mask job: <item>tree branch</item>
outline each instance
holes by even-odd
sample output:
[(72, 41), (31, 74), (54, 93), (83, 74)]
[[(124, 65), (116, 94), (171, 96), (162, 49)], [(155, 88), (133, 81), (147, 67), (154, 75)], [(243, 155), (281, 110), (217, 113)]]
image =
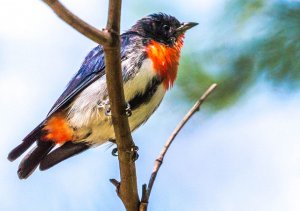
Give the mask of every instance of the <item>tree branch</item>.
[(212, 84), (194, 105), (177, 126), (165, 144), (158, 157), (155, 162), (154, 166), (153, 171), (150, 178), (147, 189), (146, 191), (143, 191), (140, 209), (140, 211), (146, 211), (152, 189), (157, 175), (160, 168), (163, 162), (165, 156), (169, 148), (179, 132), (180, 132), (183, 127), (189, 120), (200, 108), (202, 104), (217, 86), (217, 84)]
[(121, 180), (119, 190), (119, 196), (128, 211), (138, 210), (139, 204), (139, 198), (137, 188), (137, 182), (135, 164), (132, 159), (132, 149), (135, 145), (132, 139), (128, 121), (125, 111), (126, 107), (122, 81), (120, 53), (120, 24), (121, 4), (121, 0), (110, 0), (107, 27), (108, 31), (111, 32), (112, 42), (110, 46), (104, 46), (106, 70), (106, 74), (108, 90), (112, 113), (112, 122), (113, 122), (117, 145)]
[[(106, 29), (107, 30), (101, 31), (86, 23), (71, 12), (57, 0), (42, 0), (47, 4), (48, 4), (59, 17), (75, 29), (90, 39), (102, 45), (104, 49), (105, 59), (105, 68), (109, 98), (112, 114), (112, 121), (114, 129), (118, 151), (121, 181), (118, 186), (118, 194), (127, 210), (130, 211), (138, 210), (139, 204), (139, 198), (137, 188), (137, 182), (135, 164), (132, 158), (133, 149), (135, 145), (132, 139), (128, 121), (125, 111), (126, 106), (125, 101), (121, 69), (120, 48), (120, 28), (121, 6), (121, 0), (110, 0), (109, 3), (108, 17)], [(111, 180), (115, 186), (117, 185), (116, 180)]]
[(110, 44), (112, 40), (111, 39), (110, 34), (105, 31), (101, 31), (94, 27), (90, 25), (78, 17), (69, 10), (57, 0), (43, 0), (59, 17), (69, 25), (85, 36), (99, 44), (105, 46)]

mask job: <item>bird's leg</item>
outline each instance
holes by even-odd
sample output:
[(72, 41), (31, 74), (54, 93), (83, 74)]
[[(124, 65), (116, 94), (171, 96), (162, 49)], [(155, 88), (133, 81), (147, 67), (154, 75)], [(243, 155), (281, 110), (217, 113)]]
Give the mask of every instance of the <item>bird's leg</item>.
[[(134, 162), (139, 158), (139, 154), (136, 152), (140, 149), (136, 146), (134, 146), (128, 151), (125, 152), (132, 154), (131, 155), (132, 161)], [(112, 151), (112, 155), (114, 156), (118, 156), (118, 148), (114, 148)]]

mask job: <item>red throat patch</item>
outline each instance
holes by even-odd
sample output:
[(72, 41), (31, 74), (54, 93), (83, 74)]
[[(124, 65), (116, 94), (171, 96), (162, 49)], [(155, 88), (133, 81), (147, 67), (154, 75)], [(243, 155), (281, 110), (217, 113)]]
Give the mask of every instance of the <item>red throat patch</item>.
[(184, 36), (183, 35), (179, 37), (178, 38), (178, 39), (174, 46), (172, 47), (162, 44), (153, 40), (151, 40), (150, 44), (148, 44), (146, 51), (148, 55), (148, 57), (152, 60), (154, 69), (159, 76), (163, 78), (164, 82), (164, 86), (167, 90), (168, 89), (173, 86), (173, 84), (177, 76), (178, 67), (179, 63), (180, 56), (180, 52), (183, 45), (183, 40)]
[(56, 115), (52, 117), (46, 122), (44, 129), (46, 131), (46, 135), (44, 135), (43, 140), (47, 141), (48, 140), (54, 141), (55, 143), (60, 144), (64, 143), (68, 141), (71, 141), (73, 137), (73, 131), (69, 126), (67, 121), (63, 116), (59, 115)]

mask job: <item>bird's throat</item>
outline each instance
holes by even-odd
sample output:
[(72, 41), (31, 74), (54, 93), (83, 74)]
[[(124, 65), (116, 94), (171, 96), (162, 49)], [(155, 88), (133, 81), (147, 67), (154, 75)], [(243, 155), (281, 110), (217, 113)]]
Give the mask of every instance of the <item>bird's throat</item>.
[(180, 56), (180, 52), (183, 44), (183, 40), (184, 36), (180, 36), (177, 40), (175, 44), (171, 47), (161, 43), (151, 40), (146, 49), (148, 57), (152, 60), (154, 69), (159, 76), (160, 77), (164, 80), (164, 86), (167, 90), (168, 89), (172, 86), (176, 78), (177, 74)]

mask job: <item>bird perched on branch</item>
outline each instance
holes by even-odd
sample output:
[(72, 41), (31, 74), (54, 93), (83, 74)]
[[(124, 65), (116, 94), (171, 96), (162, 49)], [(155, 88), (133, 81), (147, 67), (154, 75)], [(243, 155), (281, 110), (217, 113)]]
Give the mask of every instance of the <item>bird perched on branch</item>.
[[(96, 46), (86, 57), (80, 69), (69, 83), (66, 89), (58, 99), (45, 119), (30, 133), (24, 139), (21, 143), (9, 153), (8, 159), (14, 161), (35, 143), (35, 147), (24, 157), (19, 166), (18, 175), (20, 179), (25, 179), (39, 166), (40, 170), (45, 170), (70, 157), (91, 148), (114, 140), (115, 136), (111, 119), (105, 73), (104, 52), (102, 46)], [(126, 112), (128, 116), (131, 131), (135, 130), (150, 117), (160, 104), (167, 90), (172, 87), (177, 75), (181, 49), (183, 45), (184, 33), (198, 23), (181, 23), (175, 17), (160, 13), (150, 15), (141, 19), (127, 31), (121, 35), (121, 62), (125, 99), (127, 103)]]

